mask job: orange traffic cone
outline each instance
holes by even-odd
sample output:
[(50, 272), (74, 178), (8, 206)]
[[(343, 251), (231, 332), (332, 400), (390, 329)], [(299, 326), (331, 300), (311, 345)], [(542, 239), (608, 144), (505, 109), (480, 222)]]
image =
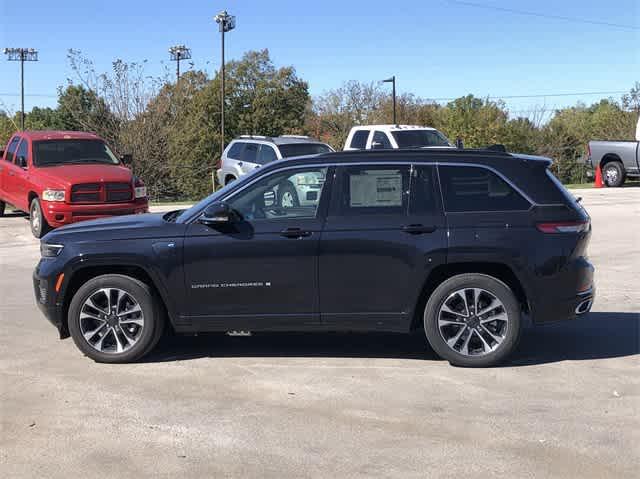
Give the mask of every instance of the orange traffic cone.
[(598, 165), (596, 169), (595, 176), (594, 188), (601, 188), (604, 186), (602, 178), (602, 174), (600, 165)]

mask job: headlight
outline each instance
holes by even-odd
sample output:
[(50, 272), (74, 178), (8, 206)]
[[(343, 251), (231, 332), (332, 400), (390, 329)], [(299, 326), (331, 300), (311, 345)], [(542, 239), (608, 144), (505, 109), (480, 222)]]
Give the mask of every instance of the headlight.
[(57, 257), (63, 250), (64, 246), (59, 244), (50, 244), (41, 242), (40, 246), (41, 256), (44, 257)]
[(53, 201), (60, 202), (65, 200), (65, 191), (63, 190), (56, 190), (48, 189), (43, 191), (43, 195), (42, 196), (43, 200), (48, 201)]
[(142, 187), (136, 187), (134, 188), (135, 192), (135, 197), (136, 199), (140, 198), (144, 198), (147, 197), (147, 190), (145, 186), (140, 186)]

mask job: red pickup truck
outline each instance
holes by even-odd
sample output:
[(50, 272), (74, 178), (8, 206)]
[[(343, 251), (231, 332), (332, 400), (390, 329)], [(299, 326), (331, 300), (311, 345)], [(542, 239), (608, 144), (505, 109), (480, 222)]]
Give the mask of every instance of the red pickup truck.
[(0, 159), (0, 216), (4, 215), (5, 205), (9, 203), (18, 209), (29, 213), (32, 233), (39, 239), (52, 228), (79, 221), (117, 215), (144, 213), (148, 211), (148, 200), (145, 186), (112, 152), (104, 140), (92, 133), (65, 131), (23, 131), (13, 135)]

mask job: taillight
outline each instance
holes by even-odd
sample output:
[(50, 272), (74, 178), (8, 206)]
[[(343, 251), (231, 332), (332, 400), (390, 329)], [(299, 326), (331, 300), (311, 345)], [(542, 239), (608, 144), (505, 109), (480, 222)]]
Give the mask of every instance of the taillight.
[(588, 231), (590, 226), (590, 221), (574, 221), (572, 222), (551, 222), (537, 223), (536, 226), (538, 230), (544, 233), (552, 234), (567, 233), (580, 233)]

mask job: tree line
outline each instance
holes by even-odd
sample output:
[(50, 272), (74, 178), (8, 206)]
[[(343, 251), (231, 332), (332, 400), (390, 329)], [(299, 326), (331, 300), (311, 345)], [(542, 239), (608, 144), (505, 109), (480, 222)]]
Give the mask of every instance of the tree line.
[[(154, 200), (191, 200), (203, 197), (212, 190), (212, 173), (220, 157), (221, 143), (220, 120), (220, 79), (217, 74), (212, 78), (202, 71), (188, 70), (176, 81), (170, 81), (169, 73), (156, 78), (145, 75), (145, 63), (114, 62), (109, 72), (97, 73), (91, 61), (78, 51), (70, 50), (68, 60), (73, 77), (59, 90), (56, 108), (35, 107), (25, 115), (26, 129), (56, 129), (92, 131), (106, 139), (116, 152), (133, 154), (133, 171), (144, 180)], [(510, 151), (548, 156), (554, 159), (554, 172), (565, 184), (584, 180), (584, 167), (579, 161), (589, 140), (632, 139), (640, 107), (640, 83), (636, 83), (621, 99), (606, 98), (589, 105), (579, 103), (574, 106), (553, 111), (537, 110), (524, 117), (513, 117), (503, 101), (466, 95), (443, 105), (407, 92), (396, 99), (399, 123), (425, 125), (437, 128), (451, 139), (462, 138), (466, 147), (480, 147), (501, 143)], [(379, 84), (350, 81), (315, 98), (311, 98), (307, 82), (300, 78), (292, 66), (276, 67), (266, 50), (246, 52), (240, 60), (226, 64), (225, 143), (242, 134), (275, 136), (283, 134), (306, 134), (327, 142), (338, 150), (342, 148), (350, 127), (358, 124), (389, 123), (392, 116), (392, 100)], [(0, 142), (5, 143), (18, 126), (20, 117), (0, 110)]]

